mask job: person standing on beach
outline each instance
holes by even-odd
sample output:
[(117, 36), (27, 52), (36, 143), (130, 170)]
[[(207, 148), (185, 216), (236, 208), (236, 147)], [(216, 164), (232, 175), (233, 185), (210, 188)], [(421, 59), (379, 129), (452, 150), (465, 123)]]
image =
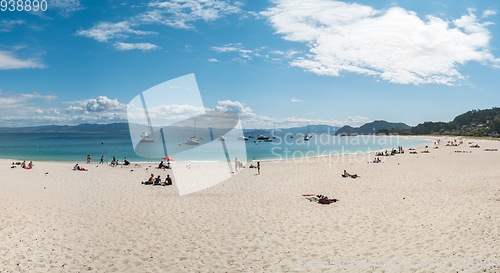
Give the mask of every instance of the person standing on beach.
[(100, 160), (100, 163), (98, 164), (103, 164), (104, 157), (102, 156)]
[(260, 176), (260, 162), (257, 162), (258, 175), (259, 174)]
[(238, 166), (239, 166), (237, 158), (235, 158), (235, 172), (239, 171), (238, 170)]
[(87, 157), (87, 164), (90, 164), (91, 158), (91, 157), (89, 154)]

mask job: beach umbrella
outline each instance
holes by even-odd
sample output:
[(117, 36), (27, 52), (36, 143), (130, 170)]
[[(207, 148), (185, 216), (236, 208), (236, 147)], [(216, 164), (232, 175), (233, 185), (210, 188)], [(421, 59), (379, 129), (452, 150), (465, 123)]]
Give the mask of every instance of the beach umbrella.
[(162, 159), (166, 159), (168, 161), (175, 161), (173, 158), (169, 157), (162, 157)]

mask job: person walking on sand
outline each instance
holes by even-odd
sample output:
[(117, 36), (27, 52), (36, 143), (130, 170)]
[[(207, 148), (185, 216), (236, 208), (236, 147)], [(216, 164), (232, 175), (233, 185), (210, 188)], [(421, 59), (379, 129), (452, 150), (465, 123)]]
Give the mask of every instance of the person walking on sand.
[(102, 156), (100, 160), (100, 163), (98, 164), (103, 164), (104, 156)]
[(260, 162), (257, 162), (257, 167), (258, 173), (260, 176)]
[(91, 157), (89, 154), (87, 157), (87, 164), (90, 164), (91, 158)]
[(237, 158), (235, 158), (235, 172), (239, 171), (238, 170), (239, 163), (238, 162)]

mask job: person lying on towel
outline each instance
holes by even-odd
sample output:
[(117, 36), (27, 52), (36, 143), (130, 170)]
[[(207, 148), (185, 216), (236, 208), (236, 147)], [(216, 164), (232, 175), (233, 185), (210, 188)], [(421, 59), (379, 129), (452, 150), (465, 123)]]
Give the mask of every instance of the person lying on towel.
[(343, 172), (342, 177), (347, 178), (356, 178), (359, 176), (356, 174), (350, 174), (345, 171), (347, 170), (344, 170), (344, 174)]

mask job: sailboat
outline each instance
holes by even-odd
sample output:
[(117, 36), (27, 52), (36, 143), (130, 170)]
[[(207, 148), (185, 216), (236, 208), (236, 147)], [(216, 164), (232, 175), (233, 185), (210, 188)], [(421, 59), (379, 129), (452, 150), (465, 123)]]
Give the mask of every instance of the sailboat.
[(276, 128), (275, 127), (275, 122), (274, 124), (274, 128), (272, 138), (275, 139), (276, 139), (275, 132)]
[(145, 143), (152, 143), (154, 142), (153, 133), (153, 129), (147, 109), (144, 109), (147, 118), (148, 124), (148, 126), (150, 130), (151, 133), (150, 136), (147, 132), (143, 131), (140, 136), (140, 142)]
[(308, 128), (307, 133), (304, 137), (305, 142), (306, 141), (309, 141), (312, 137), (312, 136), (309, 132), (309, 122), (308, 124)]
[(196, 120), (195, 118), (195, 122), (194, 129), (195, 134), (194, 136), (187, 139), (185, 144), (188, 145), (198, 145), (200, 144), (200, 140), (198, 139), (196, 139)]
[(294, 138), (293, 131), (292, 127), (291, 129), (290, 127), (291, 133), (291, 134), (290, 138)]

